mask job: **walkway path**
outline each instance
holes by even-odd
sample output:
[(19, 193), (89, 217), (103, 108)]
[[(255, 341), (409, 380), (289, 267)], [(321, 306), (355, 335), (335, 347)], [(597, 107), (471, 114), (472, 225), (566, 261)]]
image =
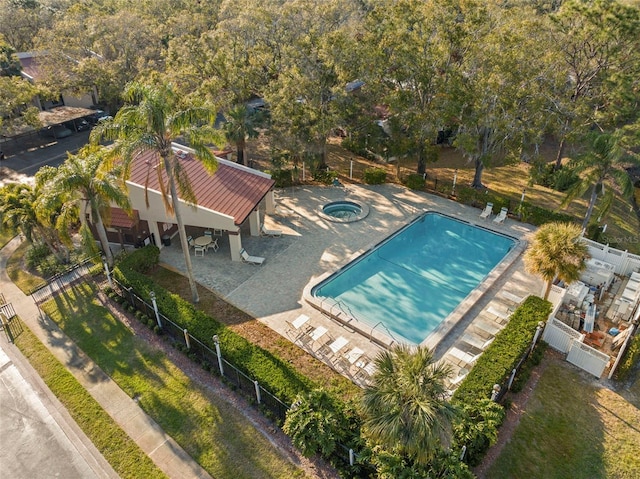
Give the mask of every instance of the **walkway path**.
[[(11, 303), (19, 317), (60, 362), (64, 365), (120, 426), (140, 447), (153, 461), (157, 466), (173, 479), (190, 478), (207, 478), (211, 476), (203, 469), (169, 436), (123, 391), (52, 322), (47, 318), (41, 318), (35, 303), (12, 283), (6, 272), (7, 261), (21, 242), (17, 236), (0, 251), (0, 289), (7, 302)], [(113, 471), (97, 468), (94, 464), (90, 464), (96, 477), (115, 477)], [(80, 431), (74, 442), (80, 448), (85, 448), (81, 443), (89, 441)], [(17, 349), (9, 343), (2, 348)], [(0, 434), (5, 433), (3, 424)]]

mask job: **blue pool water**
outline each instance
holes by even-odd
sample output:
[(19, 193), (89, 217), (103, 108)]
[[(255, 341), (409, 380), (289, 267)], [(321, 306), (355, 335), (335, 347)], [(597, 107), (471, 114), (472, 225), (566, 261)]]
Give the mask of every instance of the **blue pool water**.
[(433, 212), (428, 212), (382, 242), (377, 246), (313, 288), (311, 292), (317, 299), (330, 298), (340, 303), (341, 309), (372, 328), (381, 322), (396, 338), (415, 344), (421, 343), (434, 331), (471, 291), (475, 289), (516, 244), (515, 239)]

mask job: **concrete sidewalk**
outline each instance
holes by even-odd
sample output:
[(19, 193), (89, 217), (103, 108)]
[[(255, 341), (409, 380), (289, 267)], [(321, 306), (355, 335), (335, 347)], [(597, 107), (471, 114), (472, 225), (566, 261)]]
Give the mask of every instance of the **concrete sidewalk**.
[[(7, 260), (21, 243), (17, 236), (0, 251), (0, 290), (4, 295), (6, 301), (12, 304), (17, 314), (24, 323), (52, 353), (75, 377), (100, 404), (103, 408), (155, 463), (162, 470), (172, 479), (189, 478), (207, 478), (212, 477), (203, 469), (137, 405), (137, 403), (124, 392), (51, 321), (47, 318), (41, 318), (39, 311), (33, 300), (27, 296), (12, 283), (6, 272)], [(98, 477), (114, 477), (105, 474), (96, 473)], [(9, 344), (5, 348), (16, 348)]]

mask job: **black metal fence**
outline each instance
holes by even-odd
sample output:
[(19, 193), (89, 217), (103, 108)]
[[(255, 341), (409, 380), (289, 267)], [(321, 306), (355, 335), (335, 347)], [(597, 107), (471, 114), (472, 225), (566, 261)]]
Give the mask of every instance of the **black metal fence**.
[(180, 327), (156, 309), (153, 304), (148, 303), (134, 292), (132, 288), (128, 288), (113, 278), (114, 291), (122, 297), (132, 306), (154, 320), (161, 330), (163, 335), (167, 336), (173, 341), (186, 347), (191, 358), (199, 362), (213, 373), (221, 377), (236, 390), (242, 393), (244, 397), (261, 408), (280, 424), (284, 422), (289, 406), (242, 371), (223, 357), (218, 349), (214, 350), (190, 334), (187, 330)]
[(37, 305), (49, 299), (58, 292), (63, 290), (70, 284), (87, 274), (92, 266), (99, 260), (97, 256), (87, 258), (82, 261), (71, 266), (64, 271), (55, 275), (47, 280), (46, 284), (40, 286), (34, 289), (29, 293)]

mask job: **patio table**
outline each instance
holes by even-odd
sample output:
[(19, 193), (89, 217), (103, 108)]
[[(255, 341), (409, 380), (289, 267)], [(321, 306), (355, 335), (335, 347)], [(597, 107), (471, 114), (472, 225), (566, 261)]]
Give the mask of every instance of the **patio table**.
[(195, 239), (194, 242), (195, 245), (204, 247), (207, 246), (212, 243), (213, 239), (209, 236), (205, 235), (206, 236), (201, 236)]

